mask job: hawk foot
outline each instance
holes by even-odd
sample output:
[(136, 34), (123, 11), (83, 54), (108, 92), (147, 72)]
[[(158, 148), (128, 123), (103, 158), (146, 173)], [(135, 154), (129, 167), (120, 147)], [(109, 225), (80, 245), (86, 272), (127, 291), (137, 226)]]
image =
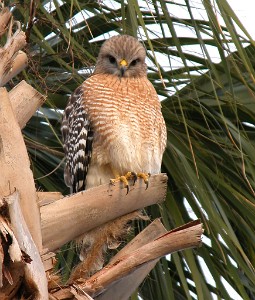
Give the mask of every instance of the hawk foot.
[(129, 182), (127, 181), (132, 180), (135, 182), (133, 183), (134, 185), (137, 178), (137, 177), (136, 173), (132, 172), (127, 172), (126, 174), (122, 176), (118, 176), (114, 179), (110, 179), (110, 184), (114, 185), (117, 182), (123, 182), (125, 187), (127, 190), (127, 195), (129, 192)]
[(144, 173), (140, 172), (142, 173), (137, 173), (137, 178), (142, 178), (143, 179), (145, 184), (146, 184), (146, 191), (149, 185), (149, 178), (151, 174), (149, 173)]
[(110, 184), (115, 185), (116, 182), (120, 182), (120, 181), (124, 183), (124, 185), (127, 190), (127, 194), (128, 194), (130, 189), (129, 186), (129, 180), (133, 180), (133, 185), (135, 185), (137, 178), (141, 178), (143, 179), (145, 184), (146, 184), (146, 189), (148, 188), (149, 182), (150, 173), (144, 173), (140, 172), (140, 173), (131, 172), (127, 172), (126, 174), (122, 176), (118, 176), (114, 179), (110, 179)]

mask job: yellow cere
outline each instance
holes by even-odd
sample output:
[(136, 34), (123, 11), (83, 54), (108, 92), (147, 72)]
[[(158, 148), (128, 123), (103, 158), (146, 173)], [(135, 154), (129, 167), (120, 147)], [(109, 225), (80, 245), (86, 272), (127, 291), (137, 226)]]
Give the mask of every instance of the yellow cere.
[(120, 65), (123, 66), (127, 66), (128, 64), (126, 60), (124, 59), (123, 58), (120, 62)]

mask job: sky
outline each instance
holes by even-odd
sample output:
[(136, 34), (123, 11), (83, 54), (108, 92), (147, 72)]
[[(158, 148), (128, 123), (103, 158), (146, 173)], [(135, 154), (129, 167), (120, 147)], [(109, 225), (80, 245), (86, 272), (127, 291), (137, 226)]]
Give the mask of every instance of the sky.
[(254, 40), (255, 38), (255, 31), (254, 12), (254, 0), (228, 0), (228, 2), (244, 26), (248, 31), (252, 37)]
[[(237, 15), (244, 26), (248, 31), (254, 39), (255, 39), (254, 8), (254, 0), (227, 0), (227, 1), (236, 14)], [(201, 0), (190, 0), (190, 2), (194, 7), (203, 8), (203, 5), (201, 4)], [(196, 9), (198, 10), (192, 12), (196, 14), (196, 16), (194, 16), (199, 18), (199, 14), (203, 19), (203, 9)], [(180, 15), (180, 7), (176, 6), (177, 11), (175, 11), (176, 15)], [(176, 3), (181, 2), (185, 2), (182, 0), (174, 0), (172, 1)], [(171, 7), (174, 8), (174, 6)]]

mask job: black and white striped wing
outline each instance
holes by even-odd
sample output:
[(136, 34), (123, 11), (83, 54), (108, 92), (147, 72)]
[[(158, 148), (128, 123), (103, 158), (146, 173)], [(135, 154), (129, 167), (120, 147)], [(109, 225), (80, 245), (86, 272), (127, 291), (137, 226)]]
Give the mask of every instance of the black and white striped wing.
[(93, 134), (88, 117), (88, 115), (83, 106), (83, 90), (80, 85), (70, 97), (66, 108), (64, 112), (61, 129), (63, 138), (64, 145), (63, 145), (66, 158), (66, 163), (64, 175), (65, 182), (70, 188), (72, 193), (84, 190), (86, 186), (86, 178), (91, 158), (92, 150)]

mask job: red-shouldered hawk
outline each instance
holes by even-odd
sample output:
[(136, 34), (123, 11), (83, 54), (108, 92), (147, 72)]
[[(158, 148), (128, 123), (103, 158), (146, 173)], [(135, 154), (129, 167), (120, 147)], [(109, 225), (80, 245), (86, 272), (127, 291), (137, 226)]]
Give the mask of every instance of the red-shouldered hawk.
[(147, 78), (147, 67), (145, 62), (146, 54), (144, 47), (133, 36), (121, 35), (108, 39), (101, 47), (94, 72), (71, 96), (63, 116), (62, 131), (64, 143), (64, 149), (66, 156), (65, 181), (70, 188), (72, 193), (106, 183), (112, 178), (123, 175), (130, 171), (137, 173), (145, 173), (156, 174), (160, 172), (162, 157), (166, 144), (166, 127), (161, 111), (161, 106), (156, 92), (153, 86)]
[(75, 192), (109, 182), (111, 178), (116, 178), (130, 172), (137, 173), (147, 181), (146, 174), (156, 174), (160, 172), (162, 157), (166, 144), (166, 126), (161, 111), (161, 106), (156, 92), (153, 86), (147, 78), (147, 67), (145, 62), (146, 54), (145, 50), (141, 43), (133, 37), (126, 35), (120, 35), (111, 38), (104, 42), (100, 50), (94, 72), (71, 96), (63, 116), (62, 131), (64, 143), (64, 150), (66, 155), (65, 182), (71, 188), (71, 192)]

